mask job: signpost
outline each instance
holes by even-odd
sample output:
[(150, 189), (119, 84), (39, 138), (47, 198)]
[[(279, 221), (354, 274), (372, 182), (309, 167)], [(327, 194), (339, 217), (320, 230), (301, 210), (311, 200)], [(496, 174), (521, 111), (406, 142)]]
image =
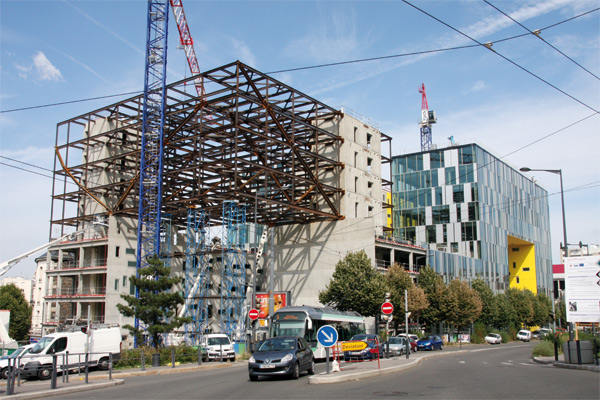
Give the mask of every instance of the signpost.
[(388, 302), (384, 302), (381, 306), (381, 310), (383, 314), (388, 315), (392, 314), (394, 309), (392, 303)]
[[(394, 308), (392, 302), (386, 301), (381, 305), (381, 310), (384, 315), (386, 322), (386, 348), (385, 355), (387, 359), (389, 356), (389, 340), (388, 336), (389, 332), (389, 324), (394, 316), (392, 315)], [(390, 294), (386, 293), (386, 300), (389, 299), (389, 295)]]
[(329, 349), (337, 342), (338, 338), (338, 332), (333, 326), (329, 325), (325, 325), (318, 329), (317, 333), (317, 337), (318, 343), (322, 346), (326, 348), (326, 369), (328, 375), (330, 373), (329, 356)]

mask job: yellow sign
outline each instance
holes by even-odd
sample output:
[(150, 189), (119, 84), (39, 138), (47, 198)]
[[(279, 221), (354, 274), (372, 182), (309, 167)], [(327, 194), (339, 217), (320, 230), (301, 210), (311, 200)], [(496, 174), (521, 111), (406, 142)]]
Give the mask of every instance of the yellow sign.
[(367, 347), (367, 343), (363, 341), (350, 341), (342, 343), (342, 352), (353, 351), (359, 351), (364, 349)]

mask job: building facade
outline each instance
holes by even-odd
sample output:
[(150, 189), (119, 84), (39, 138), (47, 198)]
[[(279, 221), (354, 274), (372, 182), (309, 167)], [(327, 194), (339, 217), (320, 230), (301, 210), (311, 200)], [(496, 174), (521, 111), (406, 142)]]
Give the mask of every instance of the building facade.
[(482, 278), (496, 291), (502, 291), (510, 287), (526, 288), (534, 292), (541, 291), (549, 294), (552, 287), (552, 270), (550, 244), (549, 211), (546, 190), (477, 144), (468, 144), (392, 157), (394, 224), (396, 237), (428, 248), (428, 263), (448, 281), (454, 278), (466, 280)]

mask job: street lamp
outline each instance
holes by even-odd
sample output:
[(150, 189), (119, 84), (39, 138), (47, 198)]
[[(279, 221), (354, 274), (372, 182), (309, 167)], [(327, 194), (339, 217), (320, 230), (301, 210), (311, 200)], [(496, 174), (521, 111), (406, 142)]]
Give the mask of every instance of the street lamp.
[[(563, 229), (563, 243), (564, 257), (568, 257), (568, 244), (567, 239), (566, 220), (565, 216), (564, 195), (562, 173), (561, 169), (556, 170), (550, 169), (533, 169), (526, 167), (520, 168), (520, 172), (528, 172), (535, 171), (548, 172), (558, 174), (560, 178), (561, 194), (562, 215)], [(555, 361), (558, 361), (558, 351), (556, 339), (556, 323), (555, 304), (554, 281), (552, 283), (552, 305), (554, 336), (554, 345)]]

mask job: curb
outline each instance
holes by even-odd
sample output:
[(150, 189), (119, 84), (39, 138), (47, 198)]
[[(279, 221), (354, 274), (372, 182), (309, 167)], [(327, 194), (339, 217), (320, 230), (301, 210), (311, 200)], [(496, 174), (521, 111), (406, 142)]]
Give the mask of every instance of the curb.
[(8, 397), (15, 399), (42, 399), (47, 398), (52, 396), (56, 396), (68, 393), (74, 393), (92, 390), (102, 388), (121, 385), (125, 382), (121, 379), (117, 379), (111, 381), (89, 384), (73, 386), (55, 389), (50, 389), (39, 391), (27, 393), (15, 394)]
[(586, 370), (592, 372), (600, 373), (600, 366), (594, 365), (587, 365), (571, 364), (559, 361), (555, 361), (553, 357), (533, 357), (533, 361), (540, 364), (551, 365), (558, 368), (570, 369), (581, 370)]

